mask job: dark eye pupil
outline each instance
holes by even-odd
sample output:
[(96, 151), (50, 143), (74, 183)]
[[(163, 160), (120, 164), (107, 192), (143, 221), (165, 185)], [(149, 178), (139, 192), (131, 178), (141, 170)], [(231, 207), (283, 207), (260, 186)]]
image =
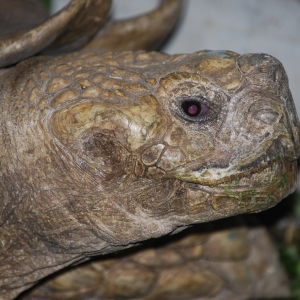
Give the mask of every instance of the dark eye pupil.
[(197, 114), (199, 109), (198, 108), (196, 105), (192, 105), (188, 107), (188, 113), (191, 115), (196, 115)]
[(201, 112), (201, 103), (198, 102), (193, 100), (187, 100), (189, 101), (184, 101), (182, 104), (182, 108), (185, 113), (189, 116), (193, 117), (194, 116), (198, 116)]

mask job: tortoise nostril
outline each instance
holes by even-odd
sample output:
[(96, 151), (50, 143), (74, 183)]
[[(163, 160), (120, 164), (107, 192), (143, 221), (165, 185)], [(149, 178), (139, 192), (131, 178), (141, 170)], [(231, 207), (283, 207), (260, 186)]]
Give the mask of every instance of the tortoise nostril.
[(275, 72), (274, 70), (273, 77), (274, 82), (278, 83), (279, 82), (281, 81), (282, 77), (282, 72), (280, 70), (276, 70)]
[(268, 109), (262, 109), (260, 110), (259, 110), (252, 116), (256, 119), (263, 122), (264, 123), (269, 125), (277, 121), (278, 119), (278, 113)]

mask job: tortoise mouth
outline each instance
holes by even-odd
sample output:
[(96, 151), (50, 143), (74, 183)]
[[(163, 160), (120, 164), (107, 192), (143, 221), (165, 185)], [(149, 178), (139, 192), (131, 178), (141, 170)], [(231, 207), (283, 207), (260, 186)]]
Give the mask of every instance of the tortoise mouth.
[(253, 162), (246, 165), (235, 165), (224, 168), (216, 167), (198, 169), (194, 168), (190, 171), (186, 169), (178, 169), (174, 177), (180, 180), (198, 184), (202, 186), (218, 187), (222, 188), (225, 186), (230, 186), (232, 190), (243, 191), (252, 187), (254, 188), (269, 185), (279, 180), (284, 184), (286, 180), (285, 162), (281, 160), (270, 159), (267, 162), (264, 155)]

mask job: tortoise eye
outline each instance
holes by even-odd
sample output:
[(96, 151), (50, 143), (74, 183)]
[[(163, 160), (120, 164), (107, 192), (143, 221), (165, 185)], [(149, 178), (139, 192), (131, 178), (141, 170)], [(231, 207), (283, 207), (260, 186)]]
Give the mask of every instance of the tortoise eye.
[(183, 111), (187, 116), (192, 117), (204, 116), (208, 113), (209, 109), (209, 107), (197, 100), (186, 100), (182, 102), (181, 106)]

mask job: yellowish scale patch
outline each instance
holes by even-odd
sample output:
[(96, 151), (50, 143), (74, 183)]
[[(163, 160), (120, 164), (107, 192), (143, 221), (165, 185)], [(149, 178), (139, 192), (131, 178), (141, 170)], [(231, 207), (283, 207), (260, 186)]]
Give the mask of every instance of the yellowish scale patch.
[(54, 78), (50, 80), (46, 88), (46, 92), (49, 93), (55, 93), (67, 87), (72, 83), (70, 79), (61, 77), (54, 77)]
[(208, 56), (204, 55), (203, 59), (196, 65), (196, 69), (200, 72), (202, 76), (213, 79), (214, 82), (222, 88), (229, 91), (231, 90), (235, 90), (241, 83), (242, 78), (238, 68), (234, 59), (226, 55)]
[(157, 128), (160, 123), (160, 117), (158, 111), (158, 103), (154, 97), (147, 95), (140, 98), (140, 105), (126, 105), (117, 107), (105, 103), (101, 103), (91, 100), (81, 101), (81, 103), (74, 104), (54, 113), (51, 119), (50, 124), (53, 132), (63, 143), (72, 144), (85, 132), (89, 129), (94, 127), (101, 128), (101, 130), (110, 130), (124, 141), (131, 150), (135, 150), (144, 144), (155, 135)]

